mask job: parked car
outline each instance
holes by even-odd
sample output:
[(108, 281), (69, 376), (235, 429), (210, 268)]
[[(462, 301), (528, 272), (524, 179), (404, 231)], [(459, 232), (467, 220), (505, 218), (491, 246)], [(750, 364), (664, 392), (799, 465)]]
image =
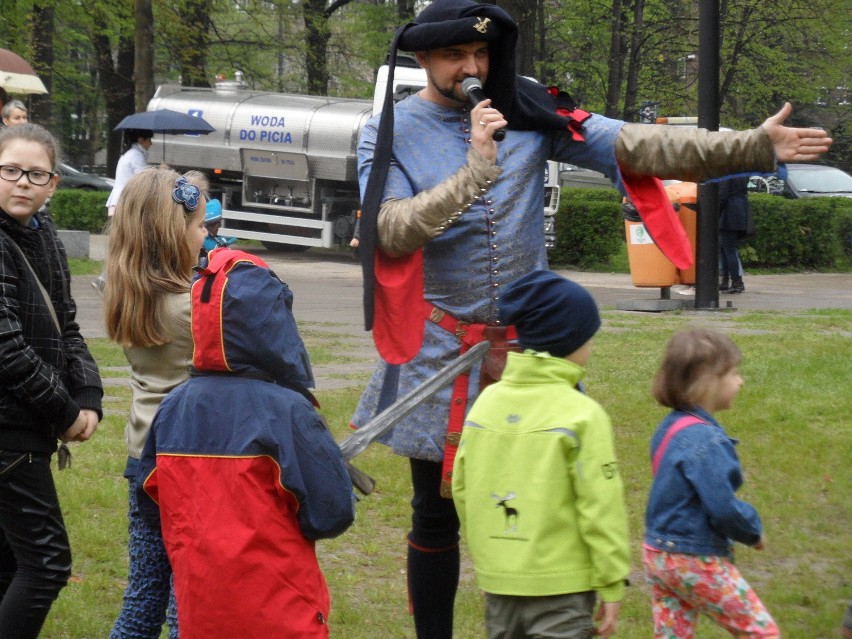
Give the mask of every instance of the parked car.
[(612, 182), (603, 174), (593, 170), (582, 168), (572, 164), (564, 163), (560, 163), (559, 178), (559, 187), (597, 188), (614, 188)]
[(750, 179), (749, 190), (753, 192), (776, 194), (795, 199), (799, 198), (836, 196), (843, 197), (852, 197), (852, 176), (837, 168), (823, 165), (805, 164), (787, 164), (787, 179), (783, 180), (776, 176), (754, 176)]
[(57, 172), (59, 176), (58, 188), (73, 188), (86, 190), (107, 191), (111, 191), (114, 185), (114, 180), (112, 179), (84, 172), (64, 163), (60, 163), (57, 167)]

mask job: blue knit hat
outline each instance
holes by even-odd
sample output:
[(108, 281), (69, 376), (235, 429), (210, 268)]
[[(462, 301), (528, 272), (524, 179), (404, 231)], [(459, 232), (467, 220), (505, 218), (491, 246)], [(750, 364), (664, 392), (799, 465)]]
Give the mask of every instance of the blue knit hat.
[(595, 301), (586, 289), (576, 283), (549, 271), (539, 270), (525, 275), (506, 286), (501, 293), (498, 304), (499, 319), (503, 325), (515, 325), (519, 344), (524, 348), (547, 352), (556, 357), (564, 357), (576, 351), (595, 335), (601, 324), (599, 313)]
[(208, 200), (206, 205), (205, 220), (204, 219), (205, 224), (213, 222), (222, 218), (222, 206), (220, 201), (214, 198)]

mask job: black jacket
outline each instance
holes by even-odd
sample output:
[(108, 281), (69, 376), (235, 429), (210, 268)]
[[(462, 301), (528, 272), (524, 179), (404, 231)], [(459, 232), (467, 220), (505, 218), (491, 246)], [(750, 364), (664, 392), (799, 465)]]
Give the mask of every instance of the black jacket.
[[(22, 226), (0, 209), (0, 450), (49, 453), (56, 450), (57, 438), (73, 424), (82, 408), (96, 410), (101, 417), (102, 386), (97, 365), (88, 350), (75, 320), (76, 306), (71, 296), (70, 285), (71, 280), (64, 248), (48, 215), (37, 213), (38, 228)], [(31, 272), (11, 241), (19, 246), (50, 296), (62, 330), (60, 335)]]
[(743, 177), (722, 180), (719, 189), (719, 207), (720, 211), (719, 226), (720, 230), (736, 231), (740, 237), (746, 237), (754, 234), (754, 224), (750, 204), (747, 197), (748, 193), (748, 178)]

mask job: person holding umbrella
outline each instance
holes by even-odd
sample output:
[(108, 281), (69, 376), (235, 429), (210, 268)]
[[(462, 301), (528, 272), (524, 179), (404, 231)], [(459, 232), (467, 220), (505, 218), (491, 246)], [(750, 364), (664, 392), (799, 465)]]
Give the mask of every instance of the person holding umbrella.
[(114, 186), (106, 202), (109, 218), (114, 215), (116, 204), (123, 189), (132, 176), (148, 166), (148, 150), (152, 143), (153, 134), (152, 130), (136, 129), (125, 130), (124, 138), (125, 150), (121, 156), (116, 167)]
[(162, 162), (167, 164), (165, 151), (166, 143), (165, 135), (205, 135), (215, 130), (208, 122), (201, 117), (200, 113), (186, 113), (165, 109), (156, 110), (137, 113), (127, 116), (116, 126), (114, 130), (123, 130), (127, 131), (142, 130), (163, 135), (162, 143), (163, 149)]
[[(165, 109), (158, 110), (135, 113), (124, 117), (113, 131), (124, 131), (125, 144), (130, 146), (119, 160), (116, 170), (115, 185), (106, 203), (109, 217), (113, 216), (116, 204), (124, 186), (130, 178), (148, 165), (148, 153), (155, 133), (163, 133), (163, 146), (165, 150), (165, 134), (208, 134), (215, 129), (199, 115), (193, 115)], [(104, 284), (104, 272), (97, 279), (92, 281), (92, 286), (102, 295)], [(164, 149), (161, 168), (167, 168)]]

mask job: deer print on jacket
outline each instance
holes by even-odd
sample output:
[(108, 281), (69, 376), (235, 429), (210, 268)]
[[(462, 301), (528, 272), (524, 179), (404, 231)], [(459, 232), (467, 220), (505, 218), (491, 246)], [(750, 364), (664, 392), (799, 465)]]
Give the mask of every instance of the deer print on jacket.
[(506, 502), (515, 498), (517, 494), (514, 492), (509, 492), (503, 498), (495, 493), (491, 494), (492, 498), (496, 500), (495, 508), (504, 508), (505, 528), (504, 532), (517, 532), (517, 526), (519, 515), (518, 510), (513, 507), (508, 506)]

